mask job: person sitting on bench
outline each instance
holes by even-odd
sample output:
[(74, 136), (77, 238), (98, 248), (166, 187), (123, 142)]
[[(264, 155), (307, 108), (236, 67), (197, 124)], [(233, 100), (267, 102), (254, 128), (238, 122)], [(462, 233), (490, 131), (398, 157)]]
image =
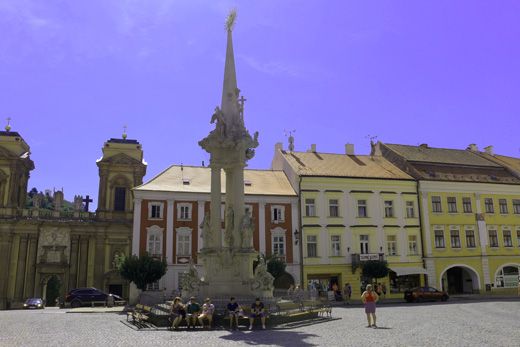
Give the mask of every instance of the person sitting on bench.
[(233, 320), (235, 320), (236, 324), (236, 329), (238, 329), (238, 319), (240, 312), (240, 305), (236, 302), (234, 297), (230, 297), (230, 301), (227, 305), (227, 308), (230, 320), (230, 331), (232, 328), (233, 324)]
[(204, 303), (202, 307), (202, 314), (199, 315), (198, 318), (199, 321), (202, 326), (205, 327), (204, 322), (205, 319), (209, 320), (208, 321), (208, 328), (211, 328), (213, 315), (215, 308), (213, 304), (211, 302), (210, 298), (206, 298)]
[(186, 308), (187, 314), (187, 328), (190, 329), (191, 325), (194, 329), (197, 322), (197, 319), (201, 309), (200, 304), (196, 302), (196, 298), (195, 297), (191, 297), (187, 305), (187, 310)]
[(186, 313), (185, 306), (184, 306), (180, 297), (176, 297), (172, 305), (170, 313), (170, 318), (172, 322), (172, 329), (177, 329), (181, 321), (186, 318)]
[(250, 323), (249, 330), (252, 330), (255, 317), (256, 318), (260, 318), (262, 323), (262, 329), (266, 329), (265, 322), (266, 319), (265, 314), (265, 310), (264, 305), (261, 301), (260, 298), (256, 298), (254, 303), (251, 306)]

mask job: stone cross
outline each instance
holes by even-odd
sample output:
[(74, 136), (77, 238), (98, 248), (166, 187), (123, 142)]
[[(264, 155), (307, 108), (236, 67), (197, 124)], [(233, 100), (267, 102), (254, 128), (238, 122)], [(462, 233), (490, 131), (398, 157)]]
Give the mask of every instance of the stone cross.
[(90, 195), (86, 195), (85, 199), (83, 199), (84, 204), (85, 202), (85, 207), (84, 211), (87, 212), (89, 211), (89, 203), (94, 201), (88, 196)]

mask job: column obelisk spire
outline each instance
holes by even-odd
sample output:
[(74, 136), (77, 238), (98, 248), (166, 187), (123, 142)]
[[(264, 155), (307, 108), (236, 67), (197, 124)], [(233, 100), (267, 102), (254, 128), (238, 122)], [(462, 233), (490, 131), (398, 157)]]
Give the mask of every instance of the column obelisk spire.
[(235, 64), (233, 47), (232, 32), (236, 18), (236, 11), (232, 9), (226, 21), (227, 40), (225, 64), (221, 108), (225, 120), (229, 127), (235, 127), (240, 118), (238, 101), (239, 95), (239, 91), (237, 84)]

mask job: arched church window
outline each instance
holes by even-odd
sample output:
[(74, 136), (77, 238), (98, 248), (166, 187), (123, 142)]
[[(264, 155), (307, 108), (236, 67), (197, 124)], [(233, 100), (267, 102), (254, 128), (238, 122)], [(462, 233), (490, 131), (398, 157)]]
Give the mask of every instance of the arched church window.
[(126, 193), (126, 188), (124, 187), (115, 187), (114, 196), (114, 211), (125, 211)]

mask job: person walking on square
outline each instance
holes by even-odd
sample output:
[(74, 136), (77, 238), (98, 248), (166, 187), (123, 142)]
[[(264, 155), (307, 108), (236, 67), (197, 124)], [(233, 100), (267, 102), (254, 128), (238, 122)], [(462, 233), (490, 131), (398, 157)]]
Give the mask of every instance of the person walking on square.
[(215, 308), (213, 304), (211, 302), (210, 298), (206, 298), (204, 303), (202, 307), (202, 314), (199, 315), (198, 318), (199, 321), (202, 326), (205, 327), (204, 322), (205, 319), (209, 320), (208, 321), (208, 329), (211, 328), (213, 315)]
[(238, 328), (238, 319), (240, 312), (240, 307), (238, 303), (236, 302), (234, 297), (230, 297), (230, 301), (227, 305), (228, 315), (229, 313), (230, 325), (230, 330), (232, 329), (233, 325), (233, 321), (235, 321), (235, 325), (237, 330)]
[(343, 289), (343, 293), (345, 302), (348, 304), (350, 303), (351, 293), (352, 295), (352, 289), (350, 285), (350, 283), (346, 283)]
[(181, 321), (186, 318), (186, 311), (184, 306), (180, 297), (176, 297), (172, 305), (170, 312), (170, 318), (172, 322), (172, 324), (171, 328), (173, 329), (177, 329)]
[[(376, 312), (376, 302), (378, 301), (379, 297), (376, 292), (372, 290), (372, 285), (368, 284), (366, 288), (361, 297), (363, 303), (365, 308), (365, 312), (367, 316), (368, 326), (366, 327), (372, 327), (377, 328), (375, 310)], [(370, 321), (372, 317), (372, 322)]]
[(190, 327), (196, 328), (195, 327), (201, 308), (200, 304), (196, 302), (196, 298), (195, 297), (191, 297), (187, 305), (187, 310), (186, 308), (187, 316), (187, 328), (190, 329)]
[(265, 319), (266, 321), (265, 312), (265, 308), (263, 302), (261, 302), (260, 298), (256, 298), (254, 303), (251, 305), (251, 309), (250, 322), (249, 330), (252, 330), (255, 317), (256, 318), (260, 318), (261, 320), (262, 325), (262, 329), (266, 330)]

